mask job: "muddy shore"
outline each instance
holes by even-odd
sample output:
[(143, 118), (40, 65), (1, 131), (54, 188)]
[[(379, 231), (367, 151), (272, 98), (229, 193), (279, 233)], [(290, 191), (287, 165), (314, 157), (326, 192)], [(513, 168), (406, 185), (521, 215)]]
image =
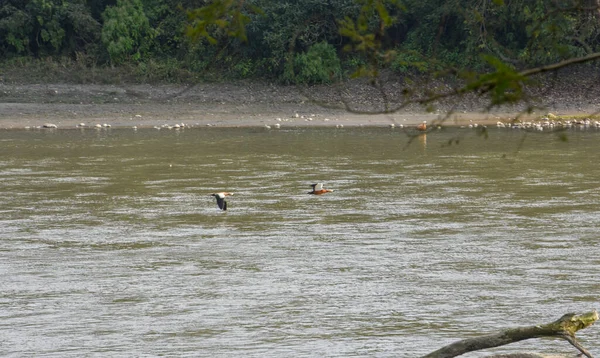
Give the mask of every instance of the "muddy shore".
[[(110, 85), (88, 84), (13, 84), (0, 82), (0, 129), (19, 129), (53, 124), (60, 128), (74, 128), (82, 124), (90, 127), (107, 124), (113, 127), (151, 127), (169, 125), (237, 127), (242, 126), (388, 126), (413, 126), (424, 121), (431, 122), (444, 120), (443, 125), (466, 125), (472, 121), (482, 124), (494, 124), (498, 121), (508, 121), (514, 118), (523, 108), (504, 108), (490, 113), (484, 110), (485, 104), (476, 99), (462, 98), (459, 105), (448, 103), (438, 103), (435, 111), (429, 112), (416, 105), (407, 106), (391, 114), (350, 113), (344, 106), (349, 105), (361, 112), (379, 112), (384, 109), (380, 95), (369, 86), (358, 84), (341, 90), (337, 87), (323, 86), (308, 89), (257, 82), (215, 83), (188, 85)], [(560, 116), (593, 113), (600, 107), (600, 86), (578, 91), (553, 87), (545, 93), (543, 87), (536, 95), (544, 100), (539, 109), (521, 119), (534, 119), (550, 112)], [(401, 89), (390, 88), (390, 93), (400, 93)], [(446, 117), (450, 110), (453, 114)]]

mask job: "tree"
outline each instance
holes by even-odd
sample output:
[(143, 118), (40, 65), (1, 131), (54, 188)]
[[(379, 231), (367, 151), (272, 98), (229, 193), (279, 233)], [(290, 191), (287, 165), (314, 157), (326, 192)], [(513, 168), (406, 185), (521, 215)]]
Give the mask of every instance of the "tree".
[(148, 51), (148, 44), (156, 33), (150, 26), (149, 21), (144, 12), (141, 0), (117, 0), (117, 6), (108, 6), (103, 13), (104, 25), (102, 29), (102, 40), (108, 51), (110, 58), (112, 64), (120, 64), (129, 59), (136, 61), (141, 59)]
[(17, 53), (26, 53), (29, 51), (30, 39), (33, 29), (33, 24), (31, 16), (25, 12), (24, 6), (17, 7), (16, 4), (9, 2), (0, 7), (0, 38), (5, 40), (1, 40), (2, 52), (7, 53), (11, 51), (11, 50)]
[(19, 54), (39, 56), (46, 55), (73, 55), (78, 51), (85, 51), (86, 46), (96, 41), (100, 28), (98, 22), (93, 19), (85, 4), (84, 0), (30, 0), (26, 1), (10, 0), (0, 6), (0, 50), (5, 54), (13, 52)]
[(151, 46), (151, 50), (153, 57), (174, 58), (178, 56), (185, 55), (188, 49), (186, 45), (188, 41), (184, 34), (185, 12), (182, 7), (191, 5), (179, 0), (144, 0), (144, 11), (148, 19), (150, 26), (155, 32)]

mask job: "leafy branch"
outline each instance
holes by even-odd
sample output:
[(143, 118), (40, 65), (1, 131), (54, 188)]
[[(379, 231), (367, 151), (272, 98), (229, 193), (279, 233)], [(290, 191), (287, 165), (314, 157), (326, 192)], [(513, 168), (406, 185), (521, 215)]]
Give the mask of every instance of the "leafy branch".
[(246, 26), (250, 21), (250, 17), (245, 14), (244, 10), (254, 13), (262, 14), (262, 10), (255, 6), (247, 3), (243, 0), (217, 0), (207, 5), (187, 12), (188, 19), (191, 23), (186, 30), (186, 35), (195, 40), (202, 38), (206, 39), (209, 43), (215, 45), (218, 41), (214, 34), (214, 29), (219, 29), (225, 32), (225, 36), (239, 39), (244, 42), (247, 42)]

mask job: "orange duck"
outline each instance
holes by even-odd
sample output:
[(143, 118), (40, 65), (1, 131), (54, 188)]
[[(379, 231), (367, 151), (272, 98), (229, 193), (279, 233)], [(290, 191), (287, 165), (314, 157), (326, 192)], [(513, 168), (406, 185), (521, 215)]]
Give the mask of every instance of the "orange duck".
[(333, 192), (333, 190), (328, 189), (324, 189), (322, 183), (315, 183), (317, 184), (313, 184), (310, 186), (314, 189), (310, 192), (308, 192), (308, 194), (321, 195), (326, 193)]

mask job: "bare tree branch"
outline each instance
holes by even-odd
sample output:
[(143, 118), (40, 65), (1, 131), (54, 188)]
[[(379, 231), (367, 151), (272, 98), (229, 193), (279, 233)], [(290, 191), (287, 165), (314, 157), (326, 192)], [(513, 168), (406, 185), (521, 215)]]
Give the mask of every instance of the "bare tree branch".
[(596, 52), (586, 56), (574, 58), (562, 61), (554, 64), (543, 66), (537, 67), (520, 72), (521, 75), (528, 77), (537, 74), (545, 72), (555, 71), (568, 66), (589, 62), (596, 60), (600, 58), (600, 52)]
[(578, 330), (586, 328), (596, 322), (599, 318), (597, 310), (578, 315), (572, 313), (564, 315), (556, 321), (547, 324), (507, 329), (497, 333), (475, 338), (466, 339), (453, 343), (423, 357), (424, 358), (451, 358), (461, 355), (465, 353), (509, 344), (533, 338), (548, 337), (555, 337), (565, 339), (568, 341), (588, 358), (593, 358), (591, 354), (576, 341), (575, 334)]

